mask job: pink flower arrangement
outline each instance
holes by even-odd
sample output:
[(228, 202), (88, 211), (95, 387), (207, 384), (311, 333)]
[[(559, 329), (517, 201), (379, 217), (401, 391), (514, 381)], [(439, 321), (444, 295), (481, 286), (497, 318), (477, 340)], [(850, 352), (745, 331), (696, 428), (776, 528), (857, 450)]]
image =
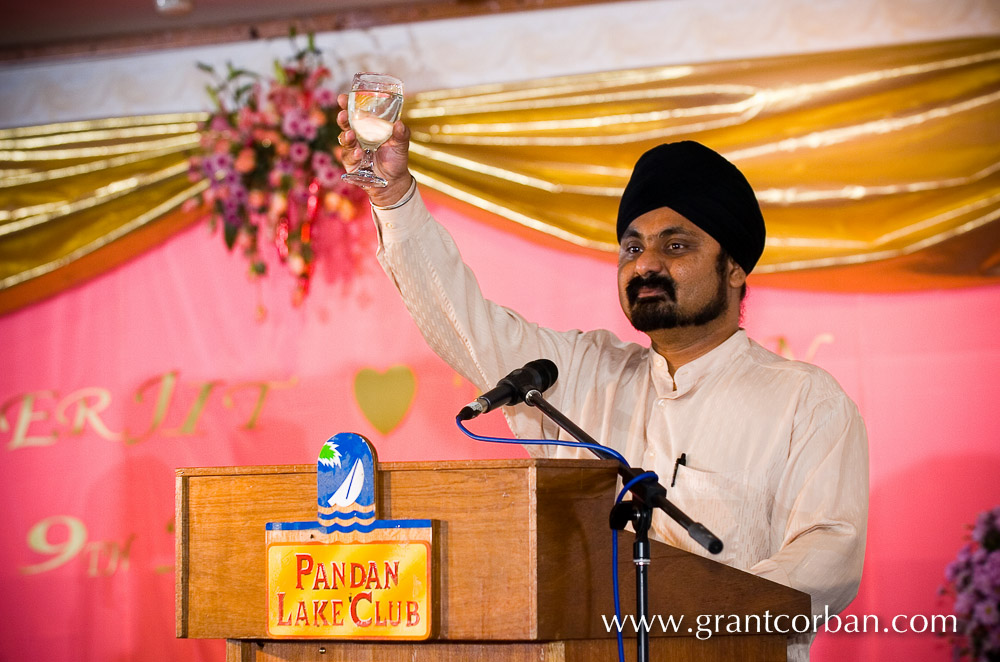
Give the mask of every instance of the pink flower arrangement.
[[(210, 65), (197, 65), (215, 78), (215, 84), (207, 88), (216, 108), (203, 125), (199, 152), (190, 158), (189, 173), (192, 180), (207, 179), (209, 186), (199, 201), (209, 207), (208, 219), (213, 228), (220, 226), (228, 250), (239, 247), (248, 259), (252, 276), (263, 276), (268, 270), (263, 250), (272, 250), (296, 280), (292, 301), (300, 303), (307, 294), (315, 266), (314, 238), (331, 222), (354, 224), (363, 208), (363, 190), (341, 182), (342, 166), (339, 159), (336, 92), (321, 86), (331, 78), (331, 73), (323, 64), (310, 34), (307, 45), (286, 62), (275, 62), (275, 78), (265, 81), (257, 74), (228, 65), (225, 77), (220, 75)], [(330, 232), (341, 241), (358, 233)], [(336, 250), (337, 256), (356, 255), (352, 250)]]
[(958, 619), (958, 631), (953, 639), (953, 649), (956, 659), (963, 659), (967, 656), (977, 662), (1000, 662), (1000, 506), (980, 514), (972, 530), (971, 542), (962, 548), (954, 561), (947, 566), (945, 576), (947, 584), (943, 592), (955, 595), (953, 610)]

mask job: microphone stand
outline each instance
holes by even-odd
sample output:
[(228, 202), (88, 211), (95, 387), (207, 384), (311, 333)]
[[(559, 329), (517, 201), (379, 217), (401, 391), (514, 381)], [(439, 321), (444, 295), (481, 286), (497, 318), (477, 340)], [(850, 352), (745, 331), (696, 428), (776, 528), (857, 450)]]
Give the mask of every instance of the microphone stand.
[[(648, 536), (654, 506), (662, 510), (684, 528), (689, 535), (712, 554), (721, 552), (723, 543), (703, 525), (692, 520), (666, 498), (666, 489), (651, 477), (645, 477), (633, 484), (630, 489), (632, 500), (614, 504), (608, 520), (612, 529), (623, 530), (628, 523), (632, 523), (634, 532), (633, 559), (636, 570), (637, 648), (637, 662), (649, 662), (649, 631), (644, 625), (648, 623), (648, 567), (650, 563), (650, 547)], [(531, 389), (525, 395), (523, 402), (538, 409), (579, 442), (602, 446), (543, 398), (539, 390)], [(625, 485), (647, 472), (624, 464), (610, 453), (603, 452), (596, 448), (589, 448), (598, 458), (618, 460), (618, 473)]]

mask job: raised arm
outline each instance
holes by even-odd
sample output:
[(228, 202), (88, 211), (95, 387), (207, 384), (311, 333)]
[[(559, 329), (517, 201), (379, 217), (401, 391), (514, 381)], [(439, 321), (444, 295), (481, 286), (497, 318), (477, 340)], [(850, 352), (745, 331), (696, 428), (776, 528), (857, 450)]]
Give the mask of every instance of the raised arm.
[[(531, 360), (548, 357), (560, 366), (570, 365), (580, 331), (558, 332), (528, 322), (516, 313), (484, 298), (474, 274), (464, 263), (450, 234), (432, 218), (423, 203), (408, 168), (409, 129), (400, 121), (395, 124), (391, 138), (377, 150), (374, 160), (374, 170), (390, 183), (384, 188), (367, 188), (379, 237), (378, 259), (400, 293), (404, 302), (431, 349), (463, 376), (483, 391), (490, 388), (507, 373)], [(356, 168), (363, 154), (348, 124), (346, 110), (337, 115), (342, 131), (343, 161), (348, 170)], [(530, 411), (514, 428), (521, 437), (542, 435), (541, 415)], [(560, 388), (558, 383), (547, 395), (558, 400)], [(339, 97), (341, 108), (346, 107), (346, 95)]]

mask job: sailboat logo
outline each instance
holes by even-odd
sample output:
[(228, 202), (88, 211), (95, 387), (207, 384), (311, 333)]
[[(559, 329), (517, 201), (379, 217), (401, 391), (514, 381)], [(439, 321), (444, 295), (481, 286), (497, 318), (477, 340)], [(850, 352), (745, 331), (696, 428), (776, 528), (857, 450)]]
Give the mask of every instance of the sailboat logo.
[[(434, 565), (437, 558), (433, 522), (428, 519), (376, 519), (375, 494), (389, 491), (378, 484), (384, 475), (377, 462), (374, 447), (361, 435), (339, 432), (321, 445), (316, 467), (318, 521), (267, 522), (265, 526), (268, 601), (267, 632), (271, 637), (305, 639), (427, 639), (434, 625)], [(335, 611), (319, 609), (326, 604)]]
[(374, 451), (369, 442), (359, 435), (352, 433), (340, 433), (327, 440), (321, 450), (317, 465), (318, 505), (318, 520), (321, 525), (342, 530), (362, 530), (375, 521), (374, 492), (375, 460)]

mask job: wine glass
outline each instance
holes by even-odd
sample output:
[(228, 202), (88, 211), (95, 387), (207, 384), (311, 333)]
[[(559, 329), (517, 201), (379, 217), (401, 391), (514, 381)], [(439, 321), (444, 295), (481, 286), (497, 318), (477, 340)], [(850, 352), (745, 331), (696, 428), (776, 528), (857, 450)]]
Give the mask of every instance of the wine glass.
[(362, 72), (354, 76), (348, 104), (348, 120), (357, 137), (357, 141), (364, 150), (364, 156), (358, 170), (342, 175), (343, 180), (356, 185), (371, 187), (386, 187), (388, 182), (373, 171), (373, 153), (392, 136), (394, 122), (399, 118), (403, 101), (403, 85), (400, 79), (385, 74)]

